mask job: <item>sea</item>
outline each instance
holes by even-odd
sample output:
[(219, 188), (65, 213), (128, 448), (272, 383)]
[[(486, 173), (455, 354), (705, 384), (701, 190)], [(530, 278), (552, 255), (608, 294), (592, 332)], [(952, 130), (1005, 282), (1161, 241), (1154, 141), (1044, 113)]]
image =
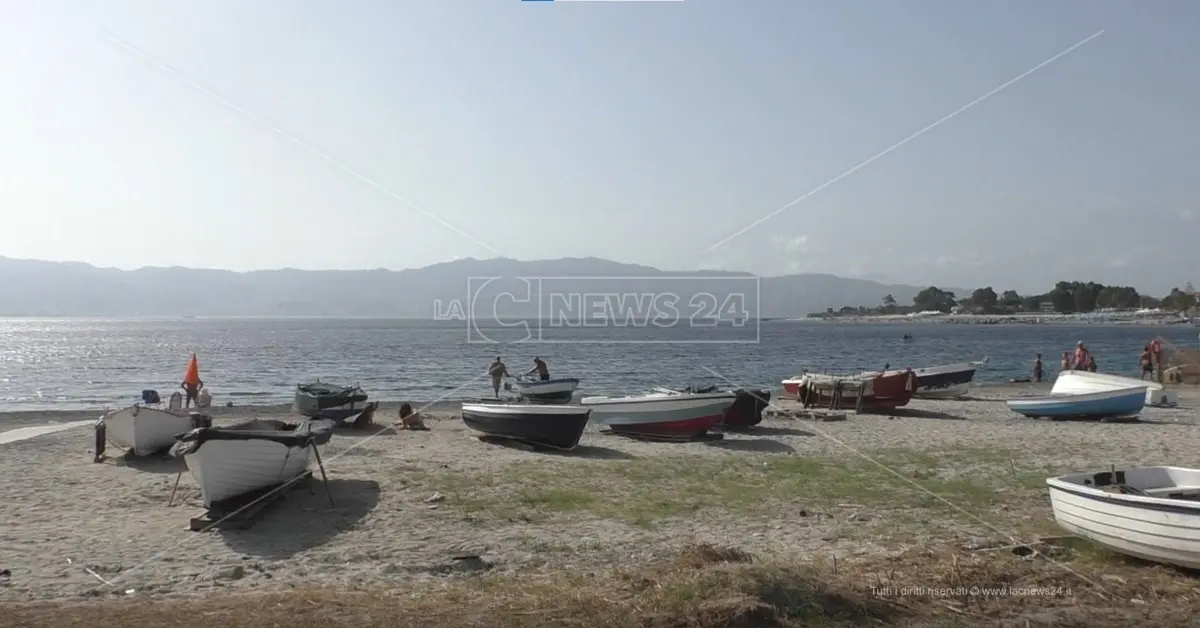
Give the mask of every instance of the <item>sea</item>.
[(501, 355), (513, 374), (530, 369), (535, 355), (545, 359), (554, 377), (578, 377), (583, 394), (627, 394), (645, 392), (651, 387), (719, 383), (777, 388), (781, 379), (806, 370), (839, 373), (935, 365), (989, 358), (988, 368), (977, 373), (976, 382), (1003, 382), (1030, 375), (1035, 354), (1042, 353), (1049, 379), (1057, 372), (1061, 354), (1082, 339), (1092, 351), (1102, 372), (1137, 376), (1140, 348), (1156, 335), (1178, 347), (1197, 347), (1199, 330), (1193, 327), (1082, 324), (1076, 325), (843, 324), (799, 321), (751, 321), (736, 329), (715, 330), (694, 326), (592, 326), (587, 329), (544, 329), (538, 321), (489, 327), (465, 322), (404, 319), (234, 318), (141, 319), (20, 319), (0, 319), (0, 412), (105, 409), (139, 401), (142, 389), (157, 389), (165, 396), (178, 388), (192, 352), (198, 355), (201, 375), (218, 405), (262, 405), (290, 403), (297, 382), (316, 380), (360, 384), (375, 400), (423, 402), (475, 398), (492, 394), (485, 373), (490, 361)]

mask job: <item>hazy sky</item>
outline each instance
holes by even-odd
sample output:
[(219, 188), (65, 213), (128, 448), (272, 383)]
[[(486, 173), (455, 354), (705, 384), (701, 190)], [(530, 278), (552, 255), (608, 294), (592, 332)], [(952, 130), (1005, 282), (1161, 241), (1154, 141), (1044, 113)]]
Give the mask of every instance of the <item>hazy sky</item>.
[[(533, 3), (516, 0), (130, 1), (0, 0), (0, 254), (116, 266), (177, 265), (229, 268), (407, 268), (465, 257), (543, 258), (590, 255), (675, 269), (719, 267), (771, 274), (811, 271), (944, 285), (1046, 288), (1056, 277), (1128, 282), (1154, 289), (1199, 279), (1200, 2), (1192, 0), (942, 0), (690, 0), (668, 3)], [(705, 249), (1102, 30), (1100, 35), (706, 254)]]

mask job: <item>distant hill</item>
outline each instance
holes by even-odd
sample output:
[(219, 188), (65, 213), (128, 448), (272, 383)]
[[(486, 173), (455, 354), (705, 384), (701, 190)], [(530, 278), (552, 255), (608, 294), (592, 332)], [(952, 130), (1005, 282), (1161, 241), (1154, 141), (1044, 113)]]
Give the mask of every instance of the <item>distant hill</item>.
[[(802, 274), (758, 279), (747, 273), (720, 271), (677, 272), (595, 258), (572, 258), (526, 261), (503, 258), (485, 260), (465, 259), (409, 270), (312, 271), (289, 269), (240, 272), (172, 267), (151, 267), (127, 271), (74, 262), (53, 262), (0, 257), (0, 316), (339, 316), (434, 317), (437, 302), (445, 313), (456, 304), (468, 307), (473, 292), (475, 312), (502, 310), (505, 316), (546, 316), (549, 308), (592, 308), (580, 294), (615, 293), (678, 294), (685, 310), (730, 305), (730, 295), (747, 294), (749, 314), (766, 318), (799, 317), (834, 306), (876, 306), (889, 293), (900, 303), (909, 303), (921, 287), (843, 278), (825, 274)], [(540, 308), (530, 293), (541, 296)]]

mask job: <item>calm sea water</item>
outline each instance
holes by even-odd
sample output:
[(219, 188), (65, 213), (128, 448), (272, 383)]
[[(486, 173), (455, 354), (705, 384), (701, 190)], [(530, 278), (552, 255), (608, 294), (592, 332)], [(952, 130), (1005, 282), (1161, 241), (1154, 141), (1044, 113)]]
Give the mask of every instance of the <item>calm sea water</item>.
[[(1080, 325), (839, 325), (781, 321), (762, 323), (757, 344), (743, 330), (725, 335), (707, 330), (591, 329), (585, 334), (556, 334), (555, 343), (511, 342), (525, 337), (522, 330), (485, 328), (470, 335), (462, 322), (365, 319), (194, 319), (188, 320), (0, 319), (0, 411), (98, 408), (134, 402), (145, 387), (170, 392), (177, 387), (192, 351), (199, 355), (202, 376), (218, 404), (269, 404), (290, 402), (296, 382), (313, 378), (360, 383), (374, 398), (387, 401), (477, 397), (491, 390), (482, 375), (491, 359), (502, 354), (513, 372), (531, 367), (534, 355), (545, 357), (554, 375), (580, 377), (585, 393), (635, 393), (653, 386), (715, 382), (705, 366), (740, 384), (777, 387), (780, 380), (805, 369), (838, 372), (908, 366), (919, 367), (991, 357), (990, 368), (977, 374), (977, 381), (1003, 381), (1028, 374), (1035, 353), (1042, 352), (1050, 377), (1057, 369), (1059, 355), (1081, 339), (1090, 345), (1102, 371), (1135, 375), (1141, 344), (1158, 334), (1177, 346), (1197, 346), (1196, 328)], [(739, 339), (737, 344), (691, 341)], [(901, 341), (905, 332), (915, 334), (914, 342)]]

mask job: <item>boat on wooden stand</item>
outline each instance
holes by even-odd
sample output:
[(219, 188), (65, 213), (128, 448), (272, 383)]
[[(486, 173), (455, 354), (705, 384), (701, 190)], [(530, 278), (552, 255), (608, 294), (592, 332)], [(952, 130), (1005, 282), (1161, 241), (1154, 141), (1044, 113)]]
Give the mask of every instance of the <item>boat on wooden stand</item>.
[(307, 420), (296, 423), (257, 419), (228, 427), (207, 427), (194, 429), (180, 436), (171, 454), (183, 458), (189, 471), (199, 487), (204, 505), (208, 508), (256, 491), (288, 484), (307, 474), (310, 462), (315, 458), (319, 463), (320, 457), (317, 447), (328, 442), (332, 434), (332, 422)]
[(591, 419), (595, 424), (607, 426), (614, 434), (673, 440), (688, 440), (698, 438), (720, 423), (726, 411), (735, 401), (735, 395), (729, 391), (708, 393), (658, 393), (621, 397), (586, 397), (579, 401), (581, 405), (592, 409)]
[(1200, 570), (1200, 469), (1159, 466), (1072, 474), (1047, 479), (1054, 517), (1060, 527), (1114, 551), (1146, 560)]
[(1129, 418), (1138, 415), (1145, 406), (1146, 386), (1128, 388), (1081, 394), (1052, 394), (1045, 396), (1007, 399), (1007, 406), (1013, 411), (1030, 418), (1069, 419), (1090, 419), (1111, 420)]
[(577, 446), (589, 420), (591, 409), (583, 406), (551, 404), (532, 404), (479, 402), (475, 403), (464, 403), (462, 407), (462, 417), (465, 424), (470, 428), (489, 436), (517, 441), (537, 446), (569, 451)]

